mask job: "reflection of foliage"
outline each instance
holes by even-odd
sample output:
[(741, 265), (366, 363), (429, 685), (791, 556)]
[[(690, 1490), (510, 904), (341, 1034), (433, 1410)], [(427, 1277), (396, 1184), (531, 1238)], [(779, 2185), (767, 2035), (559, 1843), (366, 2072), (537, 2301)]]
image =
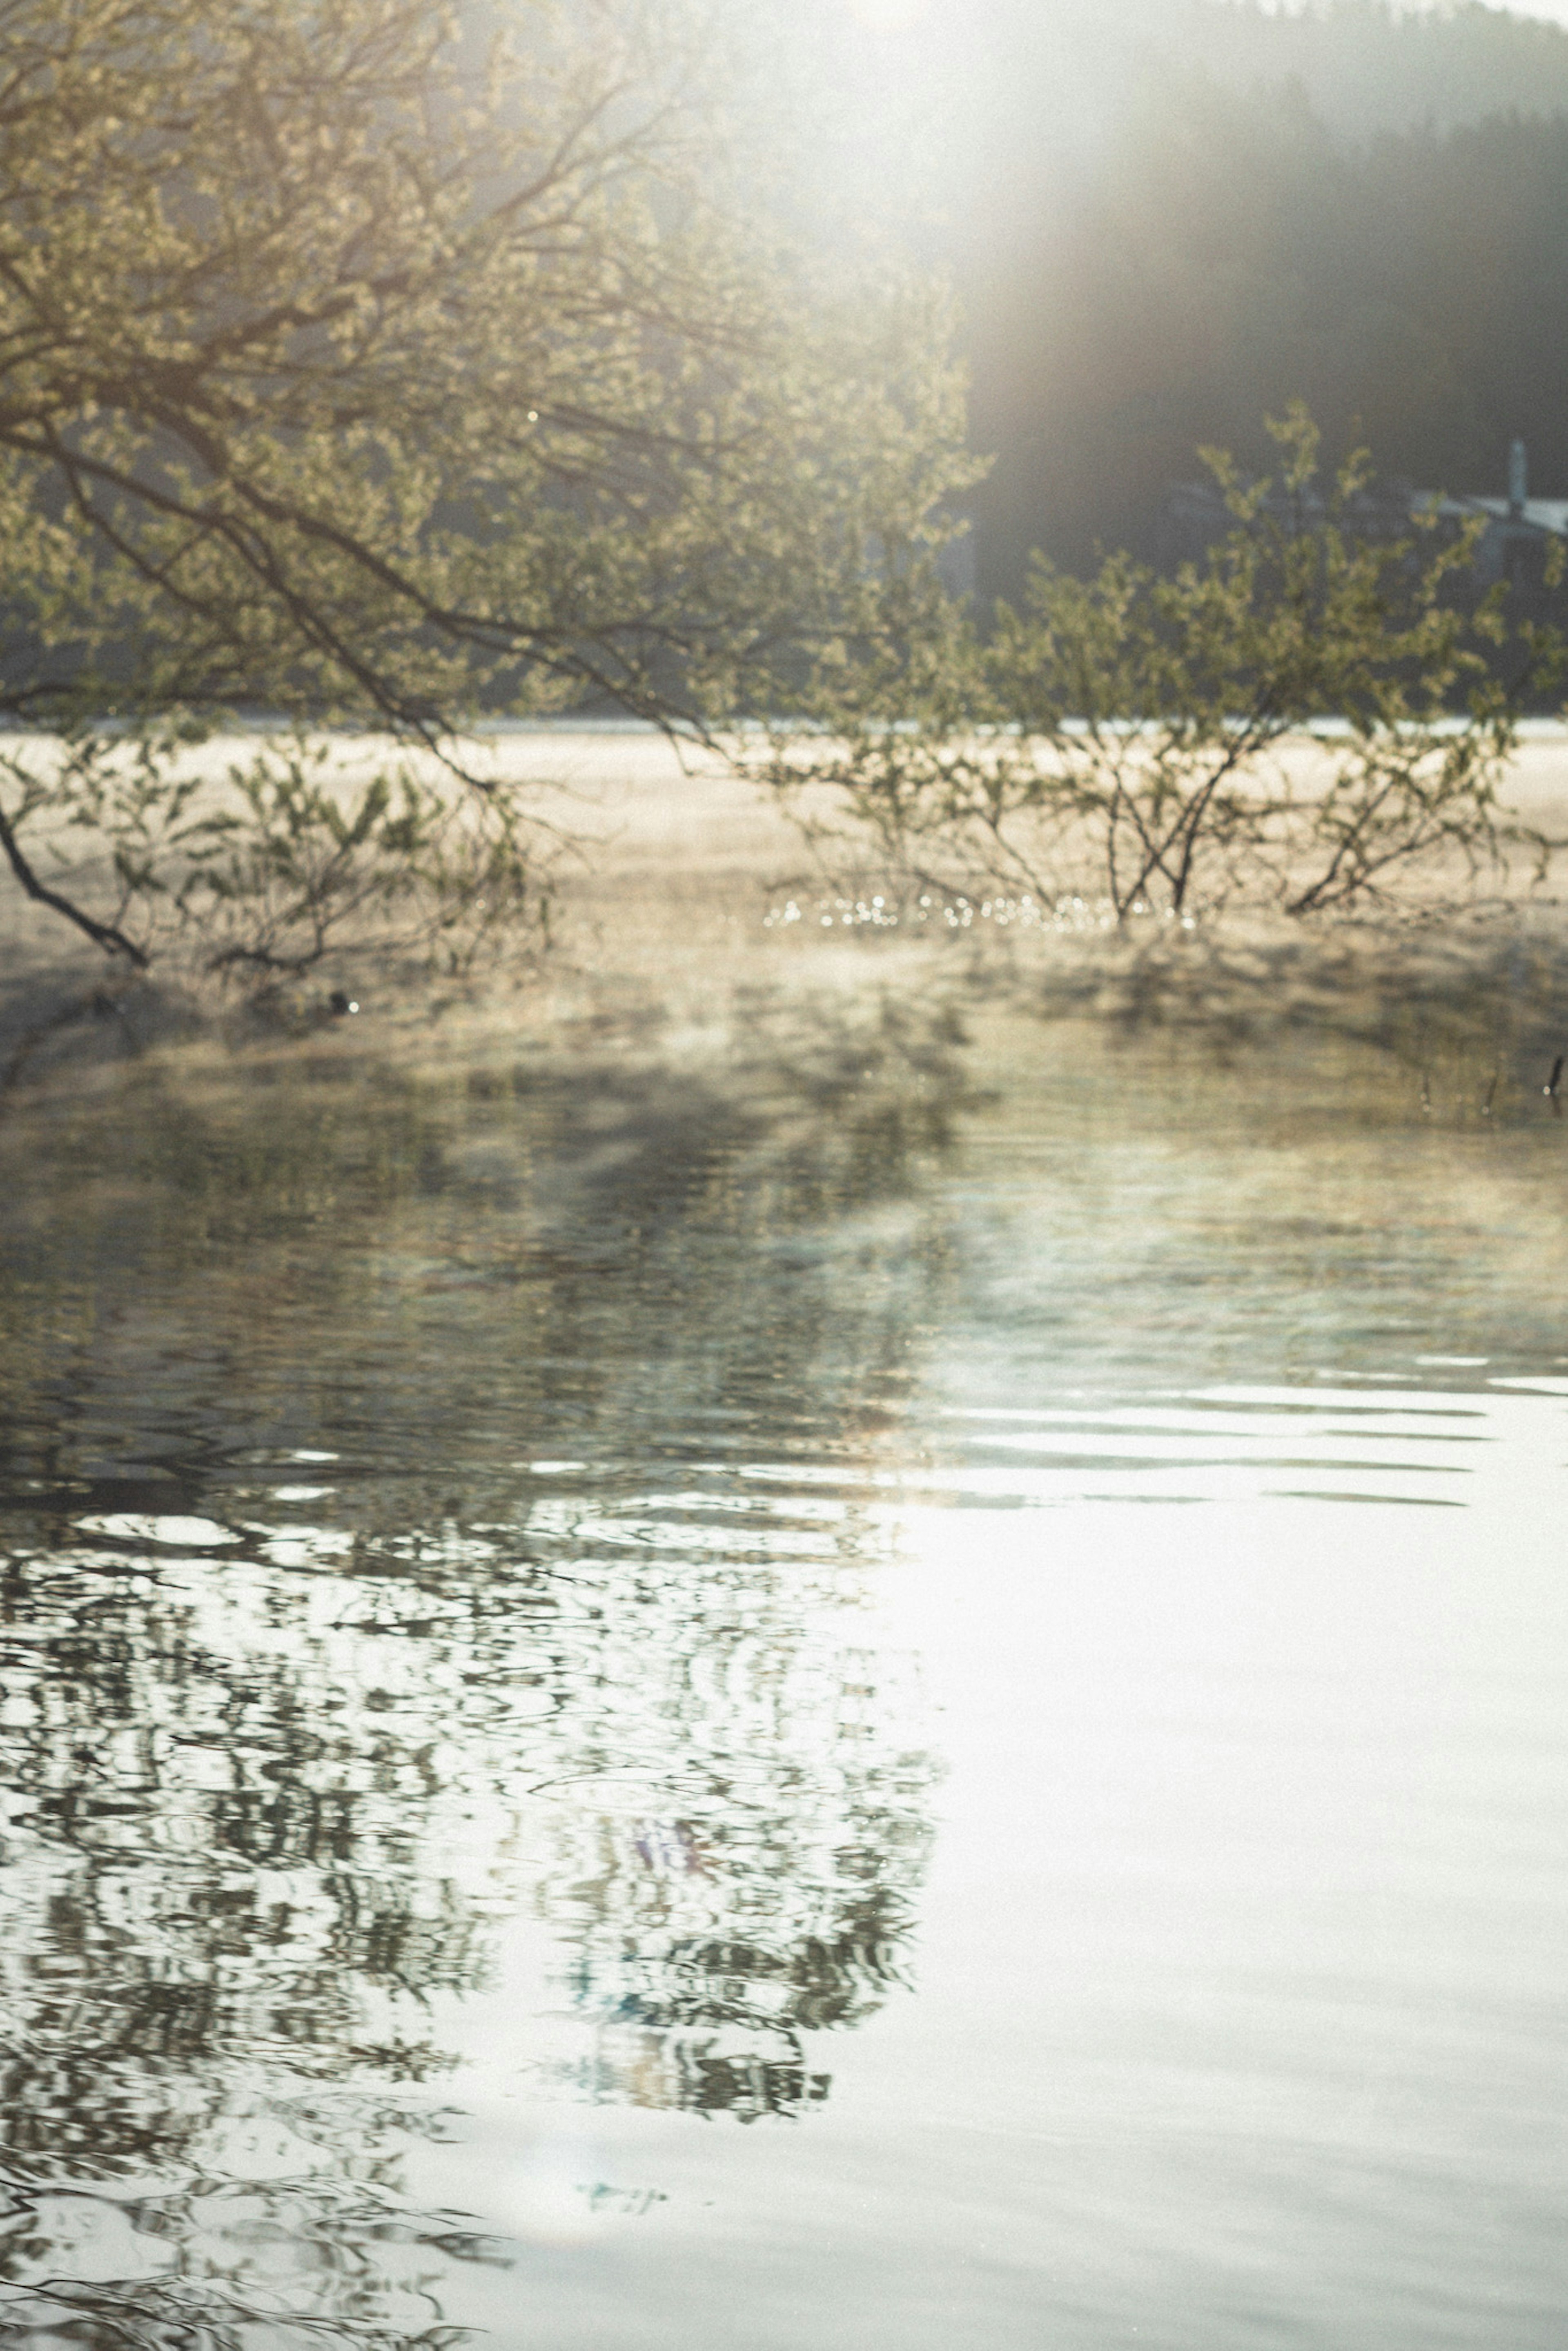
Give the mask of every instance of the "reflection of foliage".
[[(16, 2149), (87, 2162), (164, 2160), (201, 2133), (236, 2060), (333, 2079), (379, 2048), (405, 2074), (440, 2064), (419, 2023), (432, 1993), (484, 1988), (487, 1912), (516, 1897), (495, 1881), (497, 1838), (540, 1853), (546, 1907), (575, 1920), (592, 2009), (678, 2034), (691, 2064), (697, 2028), (765, 2029), (779, 2040), (862, 2016), (885, 1991), (924, 1850), (921, 1759), (878, 1752), (886, 1728), (856, 1654), (821, 1646), (842, 1604), (813, 1533), (802, 1542), (786, 1495), (720, 1521), (726, 1555), (704, 1558), (706, 1525), (689, 1496), (604, 1497), (564, 1523), (554, 1494), (532, 1510), (535, 1562), (508, 1562), (488, 1540), (447, 1568), (439, 1632), (430, 1633), (431, 1575), (410, 1595), (395, 1563), (311, 1546), (308, 1532), (262, 1536), (309, 1562), (308, 1591), (290, 1593), (288, 1568), (78, 1550), (62, 1557), (98, 1593), (87, 1610), (56, 1583), (56, 1563), (13, 1562), (12, 1598), (27, 1639), (0, 1642), (9, 1700), (1, 1748), (12, 1796), (11, 1903), (16, 1928), (0, 1970), (29, 2027), (7, 2068), (4, 2139)], [(704, 1827), (676, 1886), (651, 1821), (622, 1834), (597, 1788), (631, 1735), (640, 1778), (677, 1790)], [(621, 1563), (652, 1539), (668, 1554), (658, 1574)], [(149, 2103), (149, 2078), (169, 2067), (185, 2086)], [(728, 1620), (744, 1604), (760, 1629), (737, 1639)], [(531, 1809), (514, 1793), (520, 1774), (537, 1790)], [(767, 1562), (782, 1543), (789, 1573)]]
[[(344, 2341), (390, 2342), (381, 2223), (371, 2263), (327, 2192), (349, 2173), (388, 2189), (422, 2103), (394, 2086), (439, 2077), (445, 2060), (428, 2032), (429, 1996), (484, 1990), (489, 1918), (534, 1895), (580, 1954), (569, 1969), (597, 2055), (571, 2075), (589, 2095), (737, 2113), (793, 2113), (827, 2091), (802, 2054), (801, 2033), (868, 2015), (894, 1980), (925, 1851), (923, 1759), (887, 1752), (876, 1702), (843, 1698), (865, 1667), (822, 1644), (850, 1592), (817, 1545), (768, 1568), (764, 1540), (795, 1533), (770, 1497), (716, 1560), (677, 1546), (693, 1531), (659, 1515), (657, 1495), (601, 1496), (565, 1523), (555, 1492), (518, 1560), (447, 1537), (444, 1565), (392, 1558), (375, 1536), (350, 1556), (287, 1531), (291, 1567), (83, 1546), (12, 1566), (0, 1755), (10, 1810), (0, 1996), (12, 2022), (0, 2091), (0, 2143), (18, 2180), (105, 2179), (174, 2168), (214, 2184), (196, 2222), (164, 2198), (155, 2235), (179, 2241), (180, 2277), (115, 2282), (115, 2318), (149, 2344), (183, 2321), (225, 2330), (294, 2261), (280, 2324), (326, 2306)], [(695, 1908), (670, 1881), (669, 1854), (698, 1854), (700, 1834), (608, 1819), (601, 1782), (633, 1740), (641, 1771), (679, 1786), (702, 1822)], [(765, 1685), (732, 1672), (716, 1693), (702, 1660), (745, 1602)], [(287, 2181), (248, 2219), (234, 2200), (235, 2180)], [(225, 2221), (227, 2271), (200, 2270), (215, 2213)], [(640, 1554), (651, 1531), (669, 1548), (652, 1574)]]
[[(655, 1959), (622, 1955), (608, 1972), (625, 1988), (610, 2011), (591, 2064), (580, 2076), (598, 2096), (629, 2096), (633, 2103), (678, 2105), (704, 2113), (728, 2111), (747, 2121), (764, 2113), (791, 2114), (828, 2095), (830, 2076), (807, 2070), (800, 2034), (854, 2022), (873, 2012), (901, 1977), (895, 1955), (913, 1924), (904, 1901), (889, 1888), (878, 1888), (859, 1913), (842, 1913), (826, 1936), (808, 1935), (784, 1953), (741, 1941), (710, 1940), (674, 1944)], [(600, 1991), (586, 1959), (577, 1974), (576, 1989), (585, 2002)], [(915, 1835), (904, 1858), (917, 1865), (924, 1858), (924, 1841)]]
[(50, 2339), (61, 2329), (70, 2341), (145, 2346), (145, 2351), (240, 2351), (259, 2325), (273, 2341), (299, 2330), (300, 2340), (357, 2351), (432, 2350), (460, 2338), (461, 2331), (442, 2326), (436, 2292), (452, 2260), (485, 2258), (484, 2241), (400, 2213), (387, 2202), (302, 2177), (256, 2179), (248, 2175), (172, 2193), (124, 2195), (13, 2188), (9, 2218), (0, 2221), (0, 2338)]
[[(482, 2013), (496, 1919), (534, 1907), (556, 1928), (576, 2019), (536, 2060), (540, 2083), (741, 2116), (800, 2113), (827, 2090), (807, 2036), (868, 2017), (901, 1977), (928, 1838), (918, 1703), (854, 1635), (864, 1555), (881, 1541), (857, 1496), (902, 1361), (912, 1212), (862, 1268), (867, 1311), (848, 1316), (830, 1211), (873, 1198), (872, 1158), (833, 1134), (852, 1066), (858, 1108), (908, 1094), (904, 1155), (936, 1146), (960, 1074), (956, 1038), (923, 1016), (815, 1024), (770, 1003), (753, 1023), (754, 1068), (739, 1090), (707, 1071), (590, 1072), (569, 1088), (521, 1071), (455, 1096), (340, 1079), (170, 1108), (154, 1081), (131, 1078), (114, 1197), (57, 1180), (80, 1146), (73, 1123), (12, 1126), (40, 1190), (11, 1197), (28, 1241), (11, 1281), (30, 1333), (5, 1364), (6, 1568), (0, 1588), (0, 1784), (6, 1792), (0, 1995), (7, 2018), (0, 2135), (13, 2177), (43, 2193), (61, 2176), (123, 2204), (148, 2174), (160, 2184), (144, 2228), (184, 2264), (129, 2283), (141, 2341), (174, 2326), (179, 2294), (207, 2295), (199, 2326), (227, 2326), (191, 2251), (193, 2199), (225, 2199), (235, 2294), (252, 2294), (277, 2235), (349, 2244), (318, 2264), (338, 2317), (362, 2322), (345, 2183), (395, 2219), (399, 2147), (447, 2085), (455, 2017)], [(783, 1210), (789, 1261), (758, 1249), (756, 1217)], [(581, 1471), (550, 1468), (569, 1426)]]
[(821, 1005), (808, 1023), (762, 997), (752, 999), (753, 1040), (742, 1067), (776, 1107), (760, 1157), (771, 1214), (792, 1222), (901, 1190), (925, 1158), (951, 1145), (958, 1114), (977, 1102), (964, 1068), (965, 1028), (950, 998), (866, 987), (841, 1005)]
[[(695, 1642), (681, 1623), (693, 1597), (685, 1578), (652, 1576), (642, 1564), (592, 1573), (593, 1592), (622, 1594), (595, 1659), (600, 1684), (589, 1754), (610, 1774), (591, 1816), (569, 1812), (556, 1826), (546, 1881), (552, 1907), (580, 1919), (570, 1987), (594, 2041), (569, 2073), (591, 2095), (743, 2113), (792, 2111), (828, 2085), (807, 2073), (800, 2035), (857, 2022), (876, 2011), (897, 1981), (927, 1852), (928, 1758), (899, 1741), (918, 1704), (884, 1661), (842, 1646), (841, 1594), (809, 1599), (819, 1543), (792, 1525), (791, 1497), (758, 1509), (751, 1525), (716, 1497), (668, 1496), (696, 1524), (659, 1526), (655, 1496), (560, 1525), (571, 1545), (679, 1543), (712, 1509), (731, 1550), (751, 1552), (752, 1565), (710, 1567), (714, 1601)], [(616, 1771), (610, 1727), (638, 1706), (680, 1730), (675, 1753), (643, 1733), (637, 1767)], [(792, 1601), (799, 1618), (789, 1633), (773, 1610)], [(763, 1566), (770, 1552), (794, 1560), (787, 1573)], [(683, 1807), (679, 1815), (654, 1817), (648, 1806), (660, 1801)]]

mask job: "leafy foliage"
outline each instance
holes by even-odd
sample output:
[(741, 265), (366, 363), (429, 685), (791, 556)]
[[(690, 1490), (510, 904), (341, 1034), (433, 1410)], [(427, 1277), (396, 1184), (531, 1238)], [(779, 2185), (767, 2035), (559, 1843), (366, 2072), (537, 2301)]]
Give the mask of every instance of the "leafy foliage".
[(298, 974), (346, 943), (361, 951), (394, 949), (452, 970), (469, 968), (482, 949), (524, 926), (548, 929), (551, 888), (538, 831), (506, 791), (457, 791), (405, 758), (390, 765), (373, 748), (367, 774), (363, 753), (302, 734), (263, 744), (217, 770), (187, 729), (149, 730), (128, 741), (89, 728), (66, 744), (32, 745), (0, 757), (0, 773), (12, 786), (7, 823), (14, 840), (37, 828), (51, 863), (68, 873), (87, 856), (107, 854), (117, 894), (99, 929), (138, 965), (175, 946), (210, 973)]
[[(586, 695), (674, 726), (701, 728), (737, 703), (766, 701), (867, 598), (866, 545), (921, 540), (936, 503), (972, 471), (959, 453), (961, 410), (936, 297), (892, 271), (873, 289), (816, 281), (729, 169), (721, 34), (677, 0), (596, 0), (560, 13), (535, 0), (496, 19), (480, 0), (436, 12), (416, 0), (0, 0), (0, 530), (7, 591), (0, 638), (0, 715), (50, 726), (264, 707), (306, 721), (356, 719), (450, 750), (452, 726), (480, 709), (545, 710)], [(386, 812), (371, 827), (392, 855)]]
[(1468, 568), (1474, 535), (1441, 531), (1433, 517), (1396, 536), (1378, 531), (1364, 453), (1319, 489), (1317, 430), (1301, 405), (1270, 426), (1282, 460), (1278, 475), (1247, 485), (1223, 453), (1207, 453), (1232, 524), (1207, 558), (1166, 579), (1119, 554), (1083, 583), (1038, 560), (1023, 611), (1002, 606), (986, 643), (956, 611), (867, 674), (848, 664), (821, 674), (821, 737), (774, 737), (768, 770), (820, 842), (845, 837), (841, 813), (822, 816), (819, 787), (834, 787), (852, 837), (914, 886), (1006, 888), (1045, 908), (1071, 895), (1098, 899), (1119, 922), (1145, 911), (1180, 916), (1241, 895), (1301, 915), (1386, 897), (1416, 865), (1456, 858), (1471, 877), (1528, 839), (1541, 857), (1547, 848), (1499, 808), (1498, 788), (1516, 739), (1520, 697), (1558, 670), (1557, 642), (1542, 627), (1505, 622), (1500, 588), (1471, 606), (1452, 592)]

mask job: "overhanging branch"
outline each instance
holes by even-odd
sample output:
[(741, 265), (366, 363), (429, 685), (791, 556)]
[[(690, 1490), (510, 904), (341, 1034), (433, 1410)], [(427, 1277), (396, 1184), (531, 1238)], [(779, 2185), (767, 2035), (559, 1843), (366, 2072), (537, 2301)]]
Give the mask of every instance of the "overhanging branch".
[(0, 808), (0, 844), (16, 879), (28, 896), (66, 918), (107, 953), (123, 954), (138, 969), (146, 969), (149, 960), (147, 954), (114, 925), (99, 922), (58, 892), (42, 882), (23, 852), (9, 818)]

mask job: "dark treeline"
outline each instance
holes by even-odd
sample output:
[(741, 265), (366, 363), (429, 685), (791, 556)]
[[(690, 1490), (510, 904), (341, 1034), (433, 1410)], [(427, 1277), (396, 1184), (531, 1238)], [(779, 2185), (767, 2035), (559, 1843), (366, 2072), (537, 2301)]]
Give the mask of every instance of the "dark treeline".
[(1532, 493), (1568, 495), (1568, 32), (1475, 5), (1425, 18), (1359, 0), (1281, 18), (1251, 5), (1148, 8), (1139, 0), (1092, 21), (1072, 7), (1022, 9), (999, 0), (967, 60), (949, 57), (947, 181), (941, 232), (958, 280), (974, 380), (974, 438), (997, 462), (977, 501), (981, 595), (1016, 592), (1032, 545), (1079, 569), (1101, 544), (1155, 551), (1166, 486), (1196, 473), (1195, 447), (1218, 442), (1261, 466), (1270, 455), (1261, 416), (1301, 395), (1324, 427), (1328, 455), (1365, 440), (1385, 475), (1459, 492), (1502, 492), (1510, 441), (1528, 442)]

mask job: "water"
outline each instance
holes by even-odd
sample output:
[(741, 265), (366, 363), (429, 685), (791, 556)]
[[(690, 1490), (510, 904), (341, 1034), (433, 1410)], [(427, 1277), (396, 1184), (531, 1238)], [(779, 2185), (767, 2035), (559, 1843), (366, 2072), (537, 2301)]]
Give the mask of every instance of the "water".
[(134, 1062), (12, 1103), (5, 1119), (2, 2061), (0, 2332), (28, 2347), (445, 2344), (468, 2328), (500, 2346), (1546, 2346), (1561, 2340), (1563, 2252), (1568, 1631), (1563, 1561), (1563, 1129), (1521, 1093), (1491, 1118), (1342, 1044), (1249, 1060), (997, 1019), (976, 1038), (885, 1005), (873, 1020), (760, 1025), (725, 1075), (605, 1055), (568, 1071), (513, 1056), (414, 1084), (346, 1047)]

